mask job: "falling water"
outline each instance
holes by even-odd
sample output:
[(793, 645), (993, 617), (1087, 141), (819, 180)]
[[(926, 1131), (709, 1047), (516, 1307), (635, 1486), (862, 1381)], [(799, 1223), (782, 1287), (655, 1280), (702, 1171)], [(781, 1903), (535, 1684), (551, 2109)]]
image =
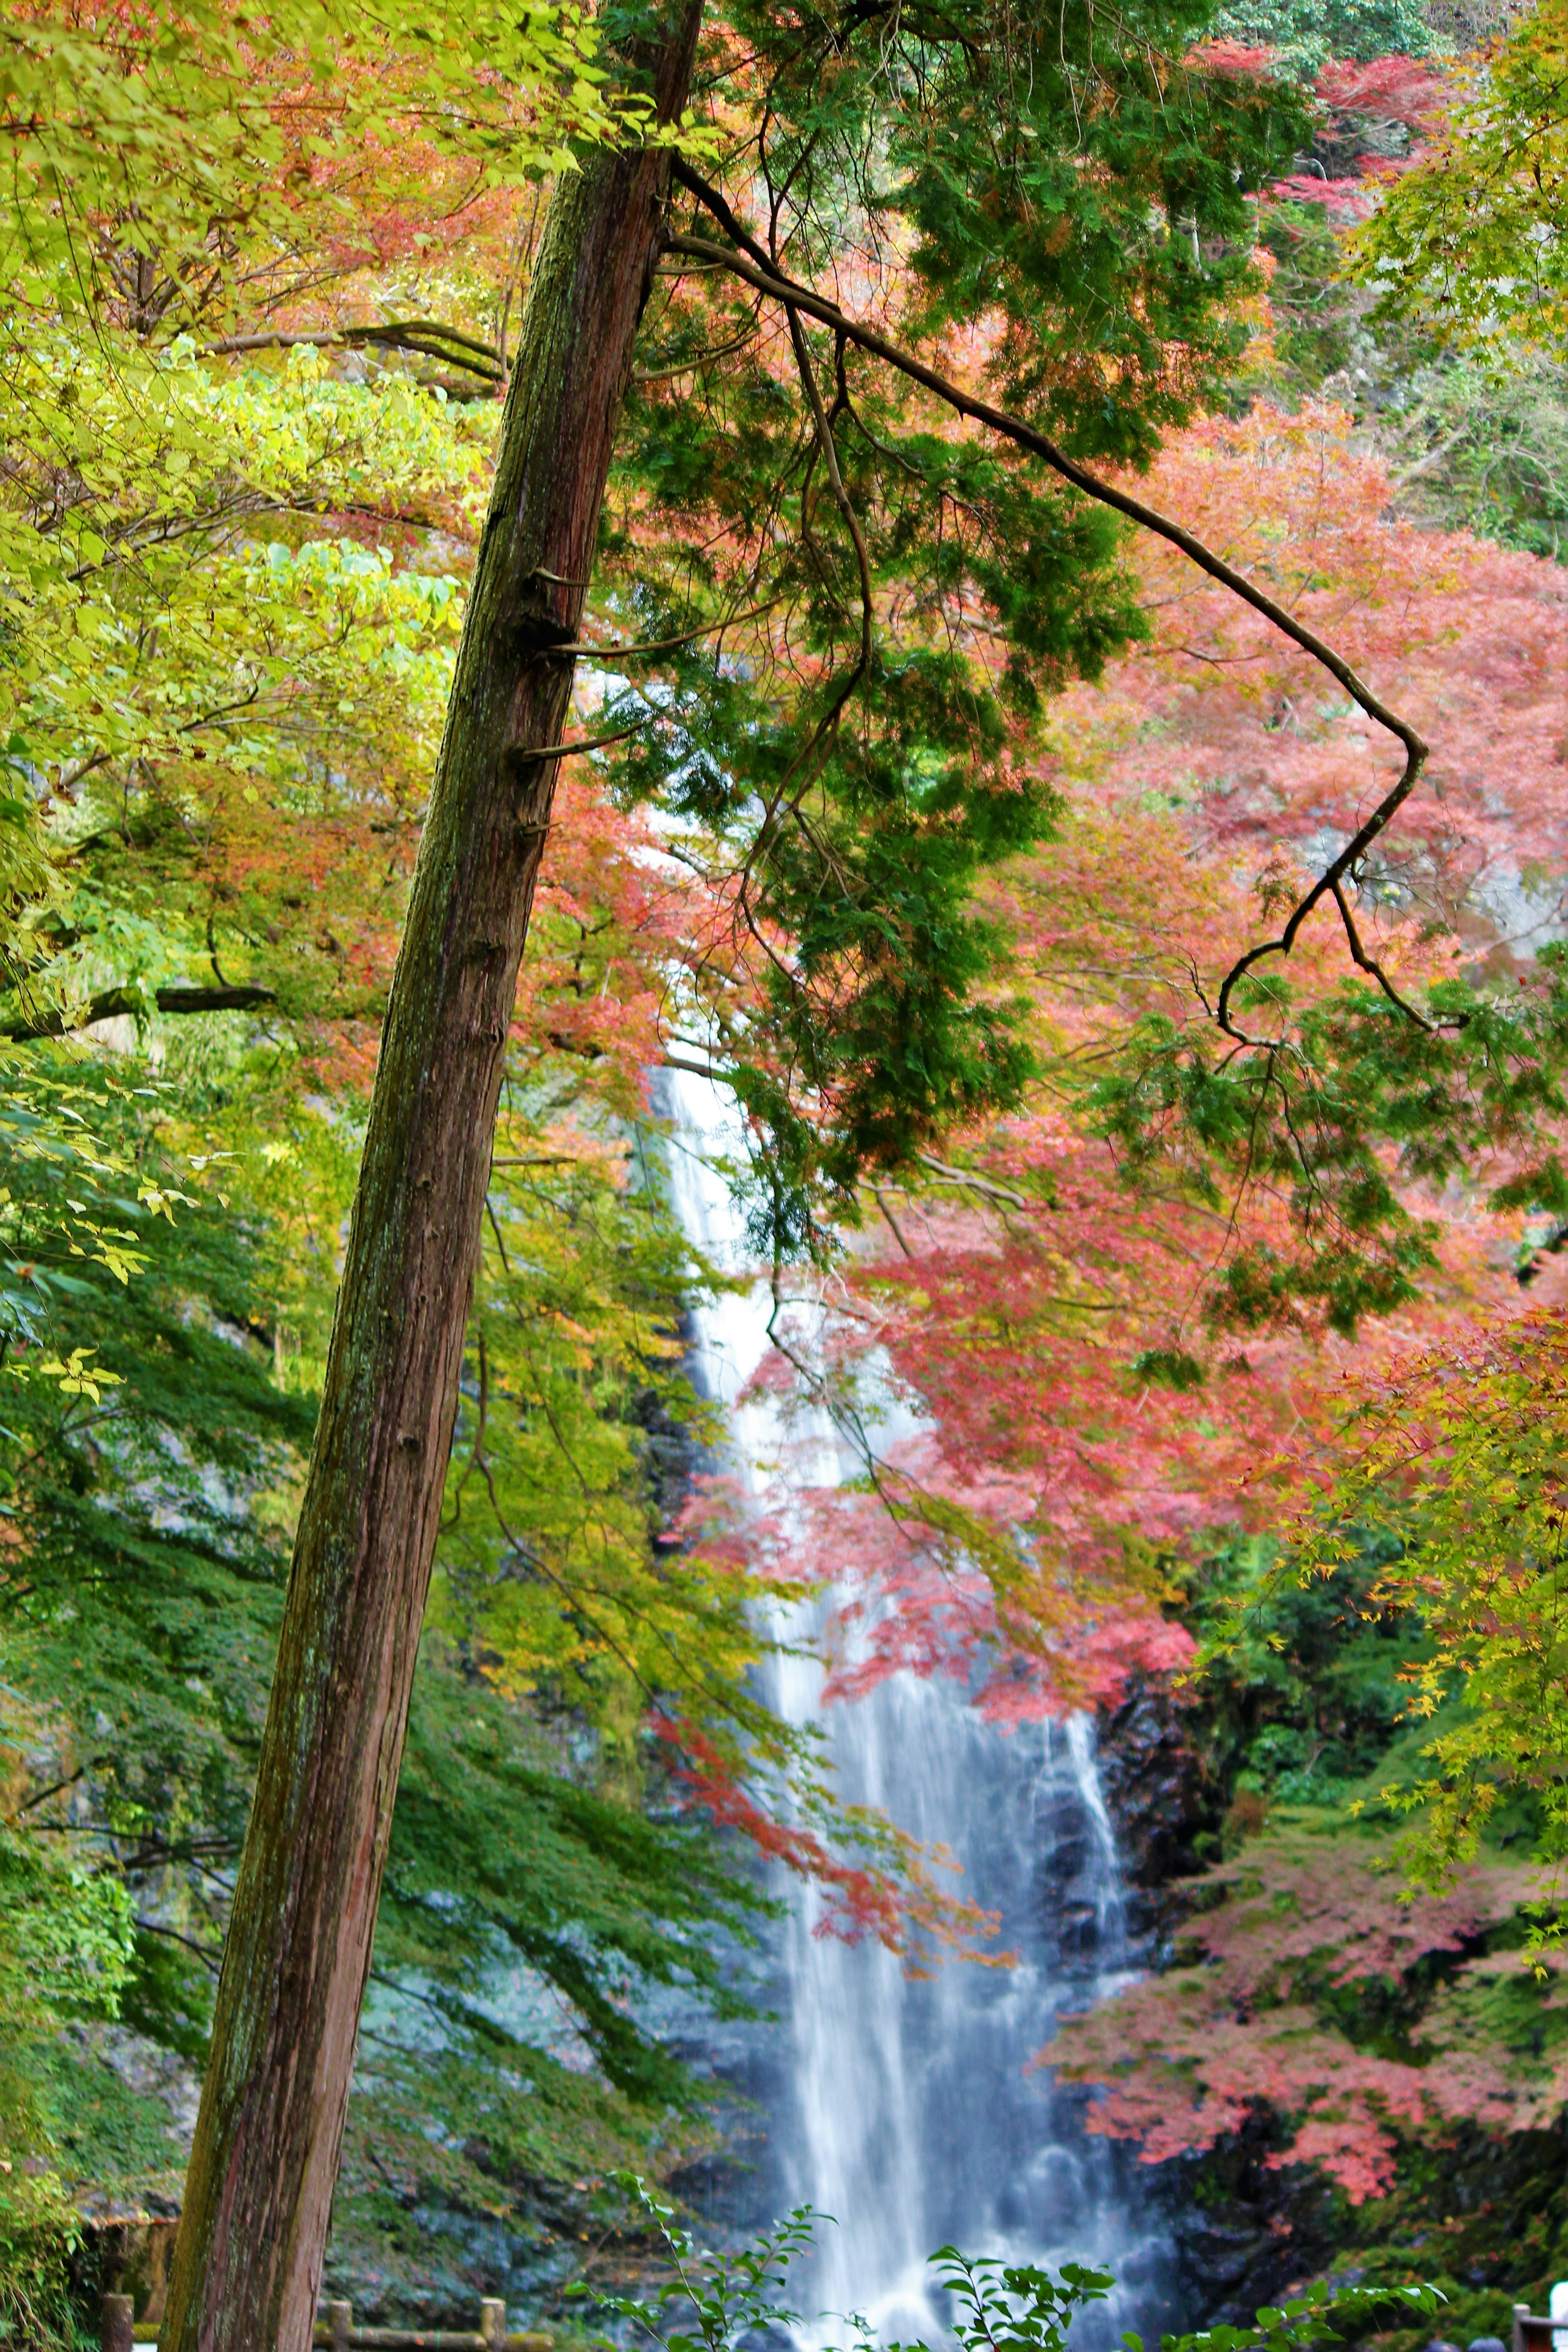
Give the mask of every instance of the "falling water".
[[(1130, 2325), (1157, 2340), (1165, 2301), (1163, 2249), (1118, 2150), (1084, 2131), (1084, 2099), (1027, 2067), (1060, 2015), (1125, 1982), (1130, 1967), (1121, 1876), (1088, 1717), (1002, 1733), (981, 1720), (956, 1686), (901, 1674), (823, 1717), (841, 1795), (883, 1810), (922, 1843), (945, 1846), (963, 1866), (963, 1894), (1001, 1916), (997, 1948), (1016, 1956), (1010, 1969), (949, 1962), (917, 1980), (873, 1940), (854, 1947), (814, 1934), (821, 1898), (792, 1881), (777, 1962), (778, 2022), (746, 2056), (751, 2088), (767, 2112), (752, 2220), (802, 2203), (833, 2217), (796, 2291), (800, 2309), (823, 2315), (798, 2330), (803, 2352), (845, 2337), (826, 2315), (864, 2314), (879, 2340), (942, 2339), (945, 2320), (926, 2258), (941, 2243), (1018, 2261), (1102, 2263), (1119, 2278), (1113, 2301), (1074, 2326), (1074, 2351), (1102, 2352)], [(767, 1347), (768, 1296), (724, 1295), (697, 1315), (694, 1370), (708, 1393), (730, 1406), (735, 1463), (771, 1510), (787, 1509), (789, 1480), (831, 1483), (849, 1471), (828, 1416), (787, 1433), (768, 1399), (737, 1401)], [(740, 1269), (742, 1238), (728, 1187), (712, 1161), (737, 1145), (732, 1113), (707, 1082), (676, 1074), (665, 1101), (675, 1129), (671, 1190), (687, 1232), (715, 1261)], [(774, 1659), (771, 1700), (791, 1722), (821, 1715), (822, 1669), (806, 1654)], [(773, 1630), (796, 1640), (815, 1626), (787, 1620)]]

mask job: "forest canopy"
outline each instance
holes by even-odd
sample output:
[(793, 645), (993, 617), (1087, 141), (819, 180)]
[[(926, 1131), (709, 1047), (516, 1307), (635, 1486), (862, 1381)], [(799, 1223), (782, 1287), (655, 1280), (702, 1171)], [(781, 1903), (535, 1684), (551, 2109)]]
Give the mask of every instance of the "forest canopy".
[[(1528, 1906), (1552, 1965), (1552, 1887), (1521, 1857), (1560, 1858), (1557, 1597), (1567, 980), (1562, 961), (1566, 513), (1555, 215), (1563, 14), (1551, 1), (1487, 44), (1382, 5), (1327, 13), (1165, 0), (1117, 13), (735, 5), (702, 21), (689, 101), (660, 127), (628, 11), (13, 9), (0, 28), (0, 2296), (29, 2328), (55, 2326), (76, 2214), (176, 2202), (242, 1843), (366, 1116), (517, 358), (552, 196), (598, 153), (671, 157), (662, 245), (641, 318), (574, 658), (562, 760), (503, 1073), (458, 1409), (364, 2021), (332, 2255), (385, 2306), (443, 2307), (467, 2276), (466, 2216), (497, 2216), (546, 2271), (615, 2167), (673, 2174), (713, 2127), (668, 2019), (760, 1999), (747, 1957), (789, 1873), (823, 1888), (835, 1933), (879, 1937), (915, 1966), (985, 1948), (987, 1923), (896, 1824), (839, 1799), (816, 1742), (764, 1703), (771, 1645), (805, 1596), (824, 1601), (830, 1697), (903, 1670), (960, 1681), (1004, 1727), (1147, 1690), (1193, 1725), (1274, 1671), (1253, 1639), (1294, 1591), (1353, 1588), (1401, 1648), (1375, 1737), (1215, 1763), (1215, 1822), (1256, 1779), (1268, 1804), (1362, 1803), (1363, 1944), (1342, 1916), (1287, 1952), (1240, 1927), (1237, 1857), (1192, 1851), (1211, 1910), (1182, 1963), (1068, 2035), (1058, 2059), (1153, 2158), (1211, 2150), (1260, 2106), (1282, 2119), (1277, 2169), (1311, 2165), (1376, 2201), (1401, 2146), (1547, 2127), (1558, 2075), (1492, 1995)], [(798, 1509), (754, 1508), (682, 1318), (695, 1301), (771, 1285), (773, 1347), (758, 1381), (796, 1413)], [(671, 1098), (661, 1071), (711, 1079), (735, 1107), (749, 1264), (706, 1263), (670, 1183)], [(1376, 2063), (1328, 2013), (1345, 1984), (1409, 1982), (1453, 1954), (1442, 1990)], [(1304, 2062), (1267, 2070), (1250, 2028), (1170, 2027), (1190, 1974), (1218, 2017), (1319, 2003)], [(1312, 1818), (1247, 1847), (1258, 1888), (1318, 1921)], [(1427, 1882), (1396, 1953), (1386, 1911), (1400, 1867)], [(833, 1486), (812, 1474), (825, 1414), (857, 1475)], [(1450, 2063), (1482, 2011), (1505, 2059)]]

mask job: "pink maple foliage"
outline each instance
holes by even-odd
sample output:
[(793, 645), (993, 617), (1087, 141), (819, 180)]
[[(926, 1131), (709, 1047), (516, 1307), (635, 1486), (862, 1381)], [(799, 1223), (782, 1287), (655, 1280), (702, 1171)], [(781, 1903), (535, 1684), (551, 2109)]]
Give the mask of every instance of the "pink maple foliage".
[[(1520, 1954), (1480, 1949), (1532, 1890), (1533, 1874), (1519, 1864), (1472, 1867), (1448, 1891), (1401, 1904), (1392, 1842), (1333, 1827), (1275, 1829), (1196, 1883), (1175, 1966), (1123, 1991), (1089, 2014), (1066, 2020), (1036, 2061), (1101, 2092), (1088, 2118), (1090, 2132), (1136, 2142), (1144, 2163), (1205, 2152), (1267, 2108), (1284, 2120), (1289, 2137), (1265, 2161), (1269, 2169), (1312, 2163), (1338, 2182), (1352, 2203), (1386, 2193), (1393, 2182), (1399, 2133), (1442, 2127), (1462, 2119), (1497, 2129), (1538, 2126), (1556, 2115), (1568, 2084), (1568, 2066), (1516, 2057), (1494, 2034), (1478, 2035), (1468, 1994), (1485, 1978), (1524, 1973)], [(1427, 2009), (1405, 2054), (1393, 2058), (1356, 2045), (1341, 2028), (1326, 1994), (1349, 1984), (1399, 1986), (1419, 1965), (1448, 1957), (1448, 1986)]]
[(1400, 122), (1415, 131), (1425, 131), (1439, 120), (1451, 88), (1451, 79), (1432, 58), (1398, 54), (1380, 57), (1365, 62), (1331, 58), (1321, 68), (1315, 86), (1319, 100), (1335, 111)]
[[(899, 1668), (958, 1675), (999, 1722), (1115, 1700), (1129, 1673), (1183, 1663), (1166, 1611), (1185, 1544), (1220, 1524), (1268, 1525), (1279, 1496), (1260, 1465), (1332, 1459), (1347, 1374), (1450, 1333), (1514, 1317), (1525, 1304), (1509, 1264), (1520, 1223), (1489, 1213), (1480, 1188), (1409, 1200), (1437, 1228), (1442, 1265), (1425, 1306), (1365, 1325), (1353, 1346), (1306, 1315), (1235, 1341), (1205, 1322), (1205, 1297), (1231, 1251), (1289, 1243), (1289, 1203), (1261, 1181), (1209, 1203), (1178, 1181), (1132, 1189), (1085, 1108), (1081, 1076), (1112, 1061), (1131, 1023), (1152, 1013), (1206, 1035), (1217, 978), (1268, 917), (1363, 820), (1396, 772), (1387, 743), (1307, 658), (1161, 541), (1134, 543), (1151, 638), (1058, 706), (1053, 769), (1068, 803), (1058, 838), (999, 877), (992, 904), (1011, 934), (1051, 1081), (1026, 1111), (963, 1140), (915, 1186), (870, 1188), (858, 1250), (832, 1279), (801, 1287), (788, 1354), (764, 1373), (835, 1411), (863, 1455), (858, 1486), (815, 1490), (793, 1533), (803, 1575), (836, 1586), (832, 1693), (849, 1696)], [(1323, 404), (1201, 422), (1167, 447), (1146, 490), (1331, 640), (1433, 742), (1428, 784), (1392, 826), (1360, 897), (1359, 919), (1392, 971), (1414, 982), (1456, 969), (1523, 982), (1531, 946), (1561, 925), (1568, 816), (1562, 677), (1568, 664), (1568, 581), (1550, 564), (1393, 519), (1384, 468), (1356, 446), (1347, 415)], [(1326, 916), (1306, 927), (1291, 975), (1308, 992), (1337, 985), (1345, 971), (1341, 936)]]

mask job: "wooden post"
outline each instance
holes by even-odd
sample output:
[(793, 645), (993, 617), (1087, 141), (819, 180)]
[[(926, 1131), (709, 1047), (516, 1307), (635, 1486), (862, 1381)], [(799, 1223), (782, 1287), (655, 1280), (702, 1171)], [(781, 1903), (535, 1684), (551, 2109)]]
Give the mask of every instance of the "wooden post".
[(1512, 2326), (1511, 2332), (1512, 2352), (1525, 2352), (1525, 2337), (1524, 2322), (1530, 2314), (1528, 2303), (1515, 2303), (1512, 2307)]
[(352, 2305), (345, 2301), (329, 2301), (327, 2307), (327, 2318), (332, 2352), (348, 2352), (352, 2325)]
[(494, 2347), (497, 2352), (505, 2345), (507, 2334), (506, 2306), (504, 2301), (497, 2299), (482, 2299), (480, 2304), (479, 2334), (488, 2352)]
[(122, 2294), (113, 2294), (103, 2296), (100, 2337), (101, 2352), (133, 2352), (133, 2335), (134, 2315), (132, 2297)]

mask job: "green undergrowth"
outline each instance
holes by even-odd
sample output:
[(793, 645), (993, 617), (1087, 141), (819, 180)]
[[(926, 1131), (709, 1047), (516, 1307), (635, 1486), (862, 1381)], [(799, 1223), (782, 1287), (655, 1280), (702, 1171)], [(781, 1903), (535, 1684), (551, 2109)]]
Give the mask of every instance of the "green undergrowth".
[[(331, 1258), (306, 1282), (282, 1264), (289, 1201), (231, 1165), (221, 1198), (187, 1182), (171, 1224), (134, 1197), (139, 1174), (167, 1181), (177, 1143), (189, 1154), (195, 1087), (164, 1083), (88, 1104), (117, 1221), (142, 1258), (130, 1277), (47, 1241), (51, 1194), (84, 1186), (79, 1169), (0, 1159), (34, 1225), (8, 1263), (15, 1294), (0, 1409), (0, 2324), (34, 2347), (69, 2342), (68, 2285), (79, 2215), (169, 2210), (177, 2204), (207, 2041), (227, 1903), (248, 1810), (299, 1486), (331, 1302)], [(500, 1657), (449, 1602), (420, 1656), (328, 2269), (365, 2315), (444, 2320), (502, 2282), (519, 2309), (552, 2298), (606, 2171), (628, 2164), (658, 2178), (705, 2134), (706, 2085), (678, 2054), (668, 2020), (735, 2012), (759, 1895), (670, 1784), (655, 1742), (619, 1734), (616, 1694), (577, 1622), (557, 1607), (564, 1668)], [(665, 1592), (647, 1558), (668, 1507), (665, 1438), (682, 1405), (679, 1358), (657, 1335), (673, 1310), (658, 1291), (674, 1245), (652, 1229), (664, 1210), (583, 1176), (566, 1215), (543, 1203), (528, 1235), (557, 1249), (559, 1296), (544, 1299), (529, 1362), (555, 1383), (548, 1406), (601, 1482), (583, 1519), (619, 1545), (629, 1591)], [(528, 1564), (501, 1560), (502, 1587), (532, 1605), (572, 1554), (513, 1475), (507, 1523), (532, 1540)], [(613, 1285), (626, 1335), (585, 1359), (571, 1282)], [(315, 1223), (334, 1231), (343, 1205), (330, 1134), (315, 1198), (295, 1180)], [(91, 1380), (70, 1387), (41, 1368), (56, 1331), (86, 1343)], [(493, 1476), (512, 1475), (500, 1403), (491, 1395)], [(531, 1436), (525, 1389), (504, 1409)], [(299, 1116), (300, 1160), (311, 1149), (310, 1116)]]
[[(1197, 1986), (1220, 1967), (1262, 1974), (1237, 2000), (1259, 2036), (1258, 2081), (1265, 2079), (1268, 2016), (1285, 2003), (1321, 2039), (1325, 2084), (1342, 2066), (1346, 2098), (1315, 2111), (1341, 2122), (1358, 2116), (1390, 2132), (1396, 2152), (1385, 2190), (1355, 2200), (1315, 2164), (1288, 2160), (1303, 2113), (1258, 2102), (1241, 2128), (1163, 2168), (1188, 2310), (1224, 2319), (1312, 2276), (1373, 2285), (1423, 2276), (1448, 2299), (1436, 2323), (1368, 2326), (1390, 2352), (1417, 2352), (1435, 2336), (1463, 2346), (1478, 2334), (1509, 2337), (1515, 2300), (1542, 2310), (1552, 2281), (1568, 2273), (1568, 2137), (1555, 2085), (1568, 2079), (1568, 2008), (1555, 1974), (1538, 1981), (1524, 1951), (1542, 1884), (1530, 1866), (1538, 1824), (1527, 1798), (1501, 1806), (1489, 1822), (1478, 1869), (1500, 1893), (1450, 1949), (1423, 1932), (1422, 1897), (1405, 1905), (1397, 1844), (1405, 1816), (1398, 1802), (1441, 1720), (1412, 1719), (1408, 1675), (1426, 1655), (1421, 1629), (1373, 1594), (1383, 1555), (1373, 1547), (1332, 1580), (1270, 1582), (1265, 1549), (1241, 1538), (1219, 1547), (1189, 1575), (1182, 1614), (1200, 1641), (1228, 1615), (1240, 1590), (1263, 1591), (1234, 1646), (1177, 1698), (1174, 1714), (1189, 1762), (1178, 1876), (1163, 1888), (1162, 1966)], [(1447, 2071), (1450, 2112), (1415, 2122), (1373, 2087), (1354, 2103), (1349, 2088), (1361, 2064)], [(1485, 2070), (1517, 2092), (1522, 2128), (1464, 2112), (1464, 2084)], [(1266, 1939), (1321, 1906), (1321, 1939), (1269, 1974)], [(1356, 1960), (1357, 1944), (1382, 1918), (1409, 1937), (1399, 1964), (1368, 1974)], [(1217, 1920), (1223, 1932), (1214, 1950), (1203, 1939)]]

